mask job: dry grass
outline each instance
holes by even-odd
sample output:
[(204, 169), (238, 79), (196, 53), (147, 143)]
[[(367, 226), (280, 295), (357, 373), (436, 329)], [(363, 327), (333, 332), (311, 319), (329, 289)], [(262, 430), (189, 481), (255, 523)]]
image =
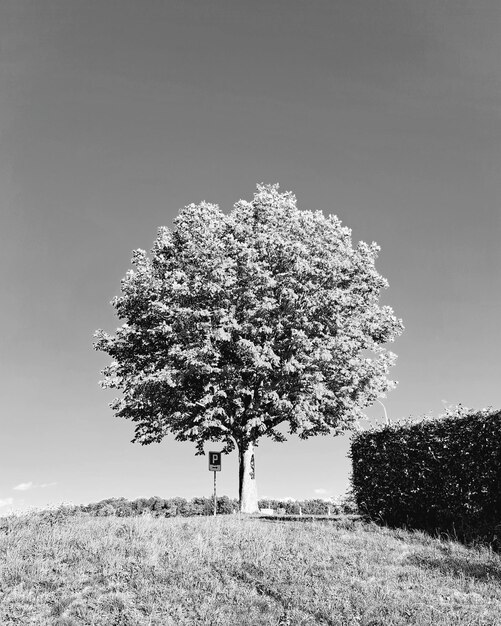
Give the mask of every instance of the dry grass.
[(472, 550), (453, 542), (442, 542), (423, 535), (377, 528), (359, 523), (271, 522), (235, 516), (191, 519), (121, 518), (63, 517), (57, 521), (49, 516), (32, 515), (22, 518), (9, 518), (0, 530), (0, 625), (27, 625), (160, 626), (194, 624), (218, 625), (307, 625), (312, 624), (380, 626), (407, 625), (497, 625), (501, 623), (501, 558), (486, 550)]

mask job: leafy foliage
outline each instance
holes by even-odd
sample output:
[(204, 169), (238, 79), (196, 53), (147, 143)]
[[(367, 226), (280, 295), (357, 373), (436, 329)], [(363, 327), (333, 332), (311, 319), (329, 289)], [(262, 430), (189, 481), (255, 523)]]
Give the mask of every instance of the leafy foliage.
[[(174, 517), (179, 516), (186, 517), (213, 514), (213, 497), (196, 497), (189, 501), (179, 497), (164, 499), (156, 496), (149, 498), (141, 498), (130, 502), (124, 498), (111, 498), (95, 503), (75, 507), (75, 512), (77, 511), (99, 516), (106, 516), (115, 515), (121, 517), (130, 517), (145, 514), (149, 514), (155, 517)], [(217, 500), (217, 514), (230, 514), (238, 511), (238, 501), (221, 495)]]
[(276, 511), (283, 508), (284, 513), (288, 515), (296, 515), (300, 512), (304, 515), (315, 515), (324, 516), (330, 514), (334, 515), (345, 514), (350, 514), (358, 512), (355, 502), (350, 497), (346, 496), (335, 502), (320, 499), (302, 500), (303, 501), (287, 500), (265, 499), (259, 501), (259, 505), (260, 509), (273, 509)]
[[(156, 496), (148, 498), (141, 498), (131, 501), (124, 498), (110, 498), (94, 503), (80, 505), (64, 506), (54, 510), (47, 510), (40, 514), (42, 518), (57, 520), (66, 517), (70, 517), (80, 513), (101, 517), (115, 516), (120, 517), (130, 517), (148, 514), (154, 517), (187, 517), (213, 515), (213, 497), (196, 497), (189, 500), (178, 497), (166, 499)], [(318, 499), (298, 501), (292, 500), (279, 500), (263, 499), (259, 501), (259, 509), (284, 509), (286, 514), (298, 514), (300, 510), (303, 515), (326, 515), (330, 509), (331, 514), (348, 513), (356, 512), (352, 506), (347, 506), (345, 498), (341, 503), (337, 504)], [(239, 509), (239, 501), (225, 495), (217, 497), (217, 515), (235, 514)]]
[(414, 528), (452, 533), (462, 539), (471, 540), (478, 538), (494, 540), (501, 513), (501, 411), (485, 410), (477, 412), (460, 407), (435, 420), (424, 420), (416, 424), (385, 426), (379, 430), (356, 433), (350, 446), (353, 470), (352, 481), (354, 492), (359, 509), (374, 520), (397, 526), (404, 525)]
[(201, 455), (205, 441), (223, 441), (227, 453), (237, 444), (240, 449), (266, 435), (283, 442), (282, 423), (301, 437), (340, 432), (362, 416), (362, 410), (395, 385), (386, 376), (396, 357), (382, 346), (400, 334), (404, 328), (389, 306), (378, 306), (379, 292), (388, 285), (375, 269), (378, 245), (361, 242), (353, 248), (350, 231), (335, 216), (299, 209), (291, 192), (280, 193), (277, 185), (259, 185), (252, 202), (239, 201), (227, 215), (214, 204), (187, 205), (174, 221), (174, 229), (160, 228), (149, 258), (143, 249), (133, 252), (133, 267), (122, 281), (122, 294), (111, 302), (123, 324), (113, 336), (97, 330), (95, 348), (109, 354), (113, 361), (104, 371), (103, 387), (119, 389), (124, 395), (111, 403), (116, 415), (135, 422), (135, 441), (148, 445), (172, 432), (179, 441), (194, 441)]

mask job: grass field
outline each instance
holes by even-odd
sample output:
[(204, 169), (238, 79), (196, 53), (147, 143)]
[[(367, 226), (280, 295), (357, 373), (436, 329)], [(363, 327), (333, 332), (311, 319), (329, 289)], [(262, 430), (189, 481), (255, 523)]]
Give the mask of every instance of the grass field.
[(380, 626), (403, 624), (430, 625), (501, 625), (501, 559), (487, 550), (469, 549), (457, 543), (440, 541), (418, 533), (382, 529), (359, 522), (274, 522), (230, 516), (214, 518), (98, 518), (81, 515), (55, 518), (33, 514), (18, 518), (5, 518), (0, 524), (0, 625), (70, 626), (85, 625), (127, 626), (204, 624), (209, 625), (305, 625), (314, 624)]

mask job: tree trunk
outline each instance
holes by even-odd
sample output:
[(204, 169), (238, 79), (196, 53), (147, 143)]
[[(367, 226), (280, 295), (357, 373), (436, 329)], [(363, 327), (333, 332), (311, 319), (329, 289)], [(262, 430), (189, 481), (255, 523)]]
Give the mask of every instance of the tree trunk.
[(252, 443), (247, 443), (238, 445), (239, 457), (239, 498), (240, 512), (249, 514), (258, 512), (257, 484), (255, 477), (255, 471), (254, 448)]

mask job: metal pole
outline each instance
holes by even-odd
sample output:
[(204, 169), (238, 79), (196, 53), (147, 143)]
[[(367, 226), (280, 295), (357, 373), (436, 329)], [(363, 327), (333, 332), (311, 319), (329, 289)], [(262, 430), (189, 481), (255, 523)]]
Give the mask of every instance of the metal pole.
[(217, 505), (216, 486), (216, 471), (214, 471), (214, 516), (216, 516), (217, 510)]

